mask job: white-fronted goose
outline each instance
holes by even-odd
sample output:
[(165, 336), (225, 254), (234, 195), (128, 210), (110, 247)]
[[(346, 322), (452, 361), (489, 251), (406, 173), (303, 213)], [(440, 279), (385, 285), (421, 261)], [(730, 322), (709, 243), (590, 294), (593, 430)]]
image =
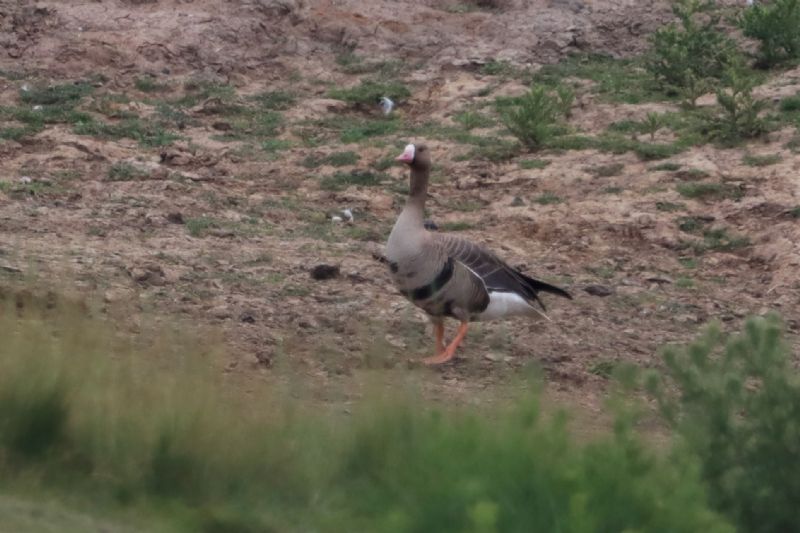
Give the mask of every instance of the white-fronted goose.
[[(456, 236), (426, 231), (424, 224), (424, 205), (426, 200), (430, 169), (430, 152), (424, 145), (409, 144), (397, 159), (410, 166), (410, 191), (405, 207), (398, 218), (388, 239), (386, 255), (394, 283), (403, 295), (427, 313), (433, 323), (436, 340), (436, 354), (423, 360), (428, 364), (440, 364), (451, 359), (467, 332), (469, 322), (495, 319), (517, 315), (548, 318), (542, 312), (545, 308), (538, 296), (538, 292), (547, 292), (571, 299), (571, 295), (562, 289), (534, 279), (511, 267), (492, 253), (478, 245)], [(461, 323), (453, 342), (444, 347), (444, 317), (457, 318)]]

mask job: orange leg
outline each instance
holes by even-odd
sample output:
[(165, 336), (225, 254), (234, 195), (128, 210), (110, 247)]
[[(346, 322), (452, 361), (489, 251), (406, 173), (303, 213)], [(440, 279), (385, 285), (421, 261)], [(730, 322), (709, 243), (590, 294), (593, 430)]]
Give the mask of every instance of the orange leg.
[(443, 352), (438, 353), (434, 356), (423, 359), (424, 364), (435, 365), (444, 363), (450, 360), (454, 355), (456, 350), (466, 335), (468, 328), (468, 322), (462, 322), (453, 341), (451, 342)]

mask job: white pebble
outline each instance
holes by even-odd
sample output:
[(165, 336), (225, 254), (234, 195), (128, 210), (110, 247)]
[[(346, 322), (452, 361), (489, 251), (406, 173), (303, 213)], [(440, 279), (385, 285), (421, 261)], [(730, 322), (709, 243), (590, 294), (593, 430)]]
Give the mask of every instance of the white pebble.
[(331, 221), (336, 223), (341, 222), (342, 222), (343, 218), (339, 216), (334, 215), (331, 217)]
[(344, 209), (342, 212), (344, 219), (348, 221), (348, 222), (352, 222), (354, 218), (351, 210), (349, 209)]

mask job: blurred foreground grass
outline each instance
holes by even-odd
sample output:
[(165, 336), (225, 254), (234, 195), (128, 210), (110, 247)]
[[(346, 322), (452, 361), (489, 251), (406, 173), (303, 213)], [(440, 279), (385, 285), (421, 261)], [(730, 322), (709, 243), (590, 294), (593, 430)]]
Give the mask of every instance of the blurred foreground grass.
[(293, 401), (289, 389), (246, 392), (224, 381), (209, 347), (178, 332), (163, 330), (138, 340), (119, 335), (113, 323), (91, 317), (88, 309), (56, 301), (45, 304), (8, 298), (0, 308), (0, 512), (9, 531), (161, 531), (246, 532), (318, 531), (421, 532), (628, 532), (734, 531), (723, 518), (710, 509), (698, 460), (684, 447), (681, 453), (653, 453), (635, 437), (623, 416), (612, 434), (581, 445), (570, 437), (565, 416), (543, 417), (532, 394), (486, 416), (463, 408), (425, 406), (411, 394), (373, 392), (350, 414), (331, 415)]

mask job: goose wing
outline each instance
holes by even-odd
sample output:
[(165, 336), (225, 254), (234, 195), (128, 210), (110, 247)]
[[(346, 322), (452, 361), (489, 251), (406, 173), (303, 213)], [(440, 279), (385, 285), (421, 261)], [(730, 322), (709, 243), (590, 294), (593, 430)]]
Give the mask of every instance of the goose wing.
[(436, 241), (448, 255), (465, 266), (476, 274), (483, 282), (489, 291), (514, 292), (532, 302), (537, 302), (544, 311), (545, 307), (538, 296), (538, 292), (548, 292), (571, 300), (571, 295), (563, 289), (535, 279), (526, 275), (510, 266), (488, 250), (470, 241), (456, 236), (444, 234), (433, 234)]

